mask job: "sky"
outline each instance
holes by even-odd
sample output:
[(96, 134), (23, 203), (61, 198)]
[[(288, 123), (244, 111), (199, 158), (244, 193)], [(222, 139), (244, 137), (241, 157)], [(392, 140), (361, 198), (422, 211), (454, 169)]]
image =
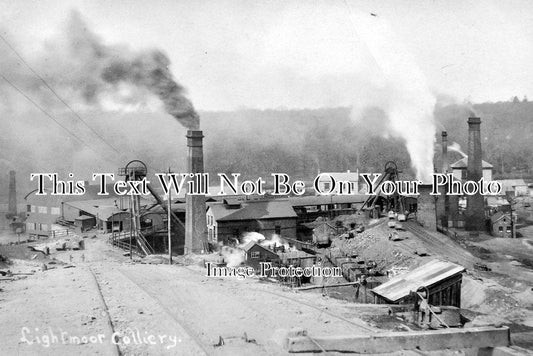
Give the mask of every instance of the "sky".
[[(200, 110), (232, 110), (238, 108), (309, 108), (339, 106), (363, 106), (377, 102), (386, 91), (385, 69), (372, 48), (372, 34), (362, 35), (360, 17), (365, 16), (385, 22), (392, 36), (386, 40), (401, 44), (409, 59), (410, 66), (417, 66), (417, 80), (422, 77), (433, 94), (452, 98), (459, 102), (507, 101), (513, 96), (533, 98), (533, 1), (360, 1), (356, 0), (300, 1), (188, 1), (180, 0), (158, 1), (126, 1), (84, 0), (68, 1), (0, 0), (0, 31), (30, 63), (46, 42), (61, 35), (70, 11), (76, 9), (91, 29), (109, 44), (124, 44), (134, 49), (159, 48), (170, 57), (172, 73), (186, 89), (196, 108)], [(8, 74), (11, 68), (0, 68), (0, 74)], [(10, 51), (1, 41), (0, 51)]]

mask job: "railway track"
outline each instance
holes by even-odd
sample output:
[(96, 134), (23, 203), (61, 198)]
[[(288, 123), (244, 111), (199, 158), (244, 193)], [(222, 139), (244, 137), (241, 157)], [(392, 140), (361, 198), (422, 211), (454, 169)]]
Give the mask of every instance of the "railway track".
[[(94, 269), (89, 267), (104, 306), (113, 335), (118, 335), (115, 341), (116, 355), (159, 354), (209, 355), (213, 354), (185, 321), (180, 318), (178, 314), (170, 310), (166, 304), (162, 302), (161, 297), (154, 293), (149, 289), (145, 288), (131, 277), (130, 273), (125, 272), (119, 268), (111, 268), (111, 266), (94, 266)], [(132, 343), (124, 344), (121, 339), (124, 335), (130, 336), (129, 332), (139, 329), (144, 329), (144, 334), (167, 335), (174, 333), (179, 336), (180, 349), (170, 349), (163, 345), (158, 348), (153, 348), (153, 344), (144, 343), (148, 347), (142, 350), (132, 348)], [(143, 325), (141, 321), (135, 319), (139, 313), (146, 313), (152, 317), (152, 322), (161, 326), (154, 331), (152, 325)], [(142, 308), (137, 308), (139, 304), (131, 303), (131, 299), (142, 300)], [(131, 314), (125, 316), (120, 313), (125, 310), (130, 310)], [(112, 320), (119, 320), (115, 325)]]
[[(115, 332), (115, 328), (110, 316), (109, 309), (102, 292), (101, 286), (95, 273), (91, 267), (89, 265), (88, 269), (94, 280), (99, 297), (103, 307), (105, 316), (106, 316), (108, 326), (109, 326), (112, 336)], [(118, 344), (114, 344), (114, 346), (112, 346), (113, 352), (114, 355), (121, 356), (122, 354)]]
[[(112, 289), (127, 288), (127, 295), (143, 295), (142, 300), (149, 305), (153, 302), (165, 313), (158, 318), (168, 319), (177, 324), (199, 355), (232, 355), (237, 354), (274, 355), (283, 354), (283, 349), (270, 341), (276, 329), (287, 329), (300, 326), (317, 335), (354, 332), (361, 333), (373, 333), (377, 330), (356, 319), (352, 320), (329, 310), (327, 306), (320, 306), (301, 299), (248, 284), (244, 286), (230, 281), (210, 281), (206, 283), (205, 276), (199, 271), (188, 267), (172, 268), (167, 272), (168, 266), (141, 265), (141, 269), (125, 267), (113, 269), (115, 282), (120, 274), (126, 283), (122, 287), (114, 285)], [(231, 340), (221, 344), (219, 340)], [(105, 294), (106, 298), (114, 298)]]
[(154, 300), (155, 300), (160, 307), (165, 311), (167, 315), (184, 329), (187, 334), (203, 352), (204, 355), (209, 355), (213, 353), (207, 349), (207, 345), (205, 343), (190, 326), (183, 317), (176, 313), (170, 310), (162, 300), (160, 295), (144, 287), (140, 284), (132, 277), (130, 273), (126, 272), (123, 270), (118, 269), (118, 272), (127, 279), (134, 284), (140, 289)]
[(404, 227), (411, 232), (427, 245), (431, 252), (437, 253), (443, 257), (447, 257), (449, 261), (471, 268), (477, 259), (463, 248), (457, 243), (449, 238), (449, 237), (440, 233), (438, 238), (434, 233), (427, 231), (412, 221), (404, 222)]
[[(348, 319), (342, 316), (336, 314), (324, 309), (305, 302), (289, 296), (279, 293), (258, 288), (254, 288), (250, 288), (250, 290), (268, 295), (272, 295), (290, 301), (295, 304), (299, 306), (304, 306), (311, 309), (315, 310), (333, 317), (358, 329), (366, 331), (375, 332), (379, 330), (368, 325), (361, 321), (361, 322), (356, 321)], [(201, 273), (185, 266), (184, 268), (196, 274), (202, 275)]]

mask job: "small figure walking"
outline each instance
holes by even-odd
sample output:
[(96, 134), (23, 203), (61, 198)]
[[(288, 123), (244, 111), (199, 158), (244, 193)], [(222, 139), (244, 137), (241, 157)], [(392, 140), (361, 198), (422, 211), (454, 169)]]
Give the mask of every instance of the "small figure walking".
[(81, 258), (82, 262), (85, 262), (85, 255), (83, 254), (82, 253)]

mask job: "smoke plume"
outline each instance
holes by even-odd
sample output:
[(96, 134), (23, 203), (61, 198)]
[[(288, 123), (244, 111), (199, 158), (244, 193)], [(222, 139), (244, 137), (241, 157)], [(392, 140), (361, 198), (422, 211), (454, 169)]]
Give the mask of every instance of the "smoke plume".
[(244, 261), (244, 251), (242, 250), (249, 242), (254, 242), (266, 248), (268, 248), (284, 246), (286, 252), (291, 250), (290, 246), (286, 243), (277, 235), (273, 234), (270, 239), (266, 239), (264, 235), (257, 232), (246, 232), (242, 237), (242, 243), (236, 248), (231, 247), (227, 246), (223, 246), (220, 252), (224, 259), (228, 267), (235, 267), (241, 265)]
[(461, 150), (461, 146), (456, 142), (454, 142), (450, 145), (448, 145), (448, 149), (451, 151), (458, 152), (464, 158), (468, 156)]
[(395, 36), (384, 19), (363, 14), (356, 14), (354, 23), (357, 34), (366, 45), (370, 53), (380, 69), (383, 76), (382, 87), (386, 96), (378, 106), (388, 115), (388, 125), (386, 134), (403, 139), (410, 156), (412, 165), (419, 180), (429, 182), (433, 169), (433, 163), (434, 145), (436, 129), (433, 117), (436, 99), (429, 89), (424, 76), (407, 50)]
[[(135, 51), (126, 45), (111, 45), (104, 42), (98, 35), (91, 31), (78, 12), (72, 11), (61, 36), (49, 39), (45, 44), (38, 69), (46, 75), (46, 80), (74, 106), (78, 108), (84, 104), (91, 108), (100, 107), (106, 109), (115, 108), (138, 110), (139, 105), (149, 104), (150, 93), (161, 101), (166, 112), (173, 116), (187, 129), (197, 129), (199, 125), (199, 118), (191, 102), (185, 95), (185, 90), (174, 78), (169, 69), (170, 59), (159, 49)], [(25, 90), (33, 92), (44, 91), (43, 84), (37, 77), (21, 72), (14, 81), (22, 85)], [(45, 107), (51, 103), (41, 102)], [(47, 100), (41, 95), (41, 101)]]

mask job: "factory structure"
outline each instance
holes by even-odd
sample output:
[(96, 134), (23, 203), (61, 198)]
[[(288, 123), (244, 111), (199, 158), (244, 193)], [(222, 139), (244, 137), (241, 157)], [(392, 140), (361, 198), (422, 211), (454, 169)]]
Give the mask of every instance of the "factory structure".
[[(348, 172), (337, 173), (336, 177), (345, 177), (360, 190), (359, 194), (341, 195), (336, 194), (293, 196), (275, 199), (271, 198), (242, 199), (237, 196), (211, 197), (187, 194), (176, 198), (169, 204), (150, 186), (151, 197), (142, 197), (117, 196), (112, 189), (108, 189), (110, 195), (104, 196), (98, 195), (96, 186), (89, 185), (83, 197), (76, 196), (38, 195), (33, 191), (26, 195), (27, 217), (23, 226), (26, 232), (33, 236), (49, 236), (60, 230), (71, 227), (81, 234), (93, 229), (112, 234), (112, 243), (123, 247), (132, 240), (139, 252), (146, 254), (168, 250), (168, 225), (172, 228), (171, 249), (176, 254), (203, 253), (215, 250), (222, 245), (239, 245), (242, 235), (251, 232), (259, 232), (268, 237), (274, 235), (293, 241), (310, 242), (314, 227), (324, 230), (324, 222), (313, 223), (322, 219), (331, 220), (344, 215), (364, 215), (367, 219), (376, 218), (392, 211), (400, 215), (400, 220), (413, 216), (420, 225), (429, 230), (447, 233), (460, 229), (467, 231), (490, 231), (496, 236), (514, 237), (514, 218), (507, 202), (500, 197), (499, 203), (494, 205), (492, 200), (479, 194), (463, 196), (445, 194), (431, 195), (431, 186), (421, 184), (418, 196), (369, 196), (364, 194), (366, 187), (359, 183), (359, 172)], [(455, 162), (449, 164), (448, 137), (446, 131), (441, 132), (442, 164), (438, 172), (452, 174), (454, 180), (465, 181), (492, 180), (492, 165), (482, 159), (481, 134), (481, 119), (471, 116), (468, 120), (468, 150), (466, 156)], [(187, 143), (187, 168), (190, 173), (204, 173), (203, 142), (203, 132), (199, 130), (188, 130), (186, 135)], [(133, 161), (119, 173), (127, 179), (139, 180), (146, 176), (146, 166), (138, 161)], [(10, 188), (9, 211), (16, 215), (16, 200), (15, 171), (10, 172)], [(398, 180), (400, 172), (393, 162), (388, 162), (380, 180)], [(507, 183), (506, 192), (511, 189), (515, 195), (522, 194), (525, 183), (516, 180)], [(338, 227), (328, 224), (328, 234), (338, 231)], [(319, 180), (319, 185), (327, 189), (328, 180)]]
[[(473, 233), (480, 232), (487, 232), (499, 237), (515, 237), (516, 216), (512, 216), (511, 204), (505, 197), (508, 190), (503, 181), (498, 181), (503, 188), (500, 197), (485, 196), (480, 193), (462, 196), (446, 194), (435, 196), (428, 195), (428, 189), (421, 190), (421, 194), (418, 200), (419, 207), (417, 217), (420, 223), (429, 229), (438, 231), (447, 234), (456, 233), (456, 229), (468, 231)], [(462, 183), (466, 181), (472, 181), (476, 182), (482, 179), (486, 182), (491, 182), (493, 166), (482, 159), (481, 134), (481, 120), (477, 117), (469, 117), (468, 122), (468, 150), (466, 156), (450, 165), (448, 161), (448, 141), (447, 132), (443, 130), (441, 143), (442, 149), (442, 163), (441, 174), (453, 173), (453, 179)], [(520, 194), (524, 194), (522, 188), (526, 183), (520, 184), (519, 180), (512, 180), (516, 185), (516, 189)]]
[[(110, 245), (129, 256), (168, 255), (170, 264), (173, 256), (203, 255), (203, 259), (216, 257), (217, 266), (228, 266), (238, 255), (240, 264), (259, 272), (263, 263), (269, 263), (277, 268), (286, 267), (311, 268), (318, 264), (337, 269), (344, 280), (327, 287), (334, 288), (350, 287), (349, 297), (356, 303), (388, 304), (392, 313), (421, 328), (462, 328), (466, 320), (461, 313), (461, 298), (464, 273), (467, 269), (465, 262), (443, 260), (418, 247), (407, 260), (411, 261), (409, 267), (405, 266), (406, 258), (396, 250), (382, 252), (378, 247), (367, 255), (373, 244), (379, 242), (384, 250), (398, 247), (408, 231), (412, 236), (438, 240), (441, 232), (452, 238), (459, 232), (475, 237), (482, 232), (505, 238), (515, 237), (516, 216), (505, 197), (487, 197), (480, 194), (463, 196), (446, 194), (434, 195), (430, 184), (421, 184), (417, 195), (384, 194), (380, 191), (375, 195), (364, 194), (368, 188), (359, 181), (359, 172), (348, 172), (334, 176), (346, 179), (357, 187), (355, 194), (345, 195), (338, 194), (273, 197), (269, 196), (209, 196), (194, 194), (161, 197), (161, 192), (148, 184), (149, 195), (117, 195), (110, 186), (106, 196), (98, 195), (99, 186), (87, 184), (84, 196), (38, 195), (36, 190), (25, 195), (26, 216), (23, 226), (27, 234), (35, 238), (56, 240), (70, 234), (85, 237), (98, 233), (107, 238)], [(451, 175), (456, 182), (492, 180), (492, 165), (482, 160), (481, 119), (471, 116), (468, 120), (468, 151), (464, 158), (449, 164), (448, 132), (441, 132), (441, 164), (436, 172)], [(186, 134), (187, 146), (187, 170), (193, 174), (204, 174), (203, 131), (189, 129)], [(279, 276), (274, 277), (279, 284), (304, 290), (318, 288), (326, 290), (327, 276)], [(143, 162), (133, 159), (118, 171), (125, 181), (141, 181), (147, 176), (148, 168)], [(400, 181), (402, 172), (393, 161), (388, 161), (378, 182)], [(524, 195), (523, 182), (513, 181), (506, 186), (505, 195)], [(15, 172), (10, 175), (10, 190), (16, 198)], [(10, 194), (9, 209), (16, 216), (16, 199)], [(321, 189), (328, 190), (328, 180), (319, 181)], [(377, 260), (387, 252), (392, 255)], [(363, 249), (354, 248), (360, 242)]]

